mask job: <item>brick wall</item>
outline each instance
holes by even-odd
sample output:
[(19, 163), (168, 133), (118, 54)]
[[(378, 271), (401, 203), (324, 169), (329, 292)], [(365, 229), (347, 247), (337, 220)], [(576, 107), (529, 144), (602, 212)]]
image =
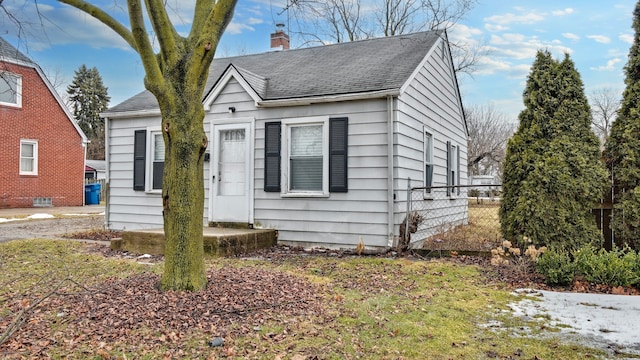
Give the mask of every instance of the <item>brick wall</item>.
[[(32, 207), (35, 197), (50, 198), (53, 206), (78, 206), (84, 203), (84, 150), (81, 137), (35, 69), (28, 67), (0, 63), (0, 69), (22, 75), (22, 106), (18, 108), (0, 105), (0, 207)], [(19, 175), (20, 155), (20, 139), (38, 140), (38, 158), (37, 175)]]

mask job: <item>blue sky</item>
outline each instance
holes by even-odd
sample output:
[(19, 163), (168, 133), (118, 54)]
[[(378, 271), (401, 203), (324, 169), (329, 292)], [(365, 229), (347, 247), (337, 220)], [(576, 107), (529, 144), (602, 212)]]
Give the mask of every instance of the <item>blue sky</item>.
[[(452, 41), (460, 40), (482, 46), (486, 51), (474, 76), (463, 75), (458, 78), (465, 106), (491, 104), (513, 122), (522, 108), (522, 94), (528, 73), (537, 50), (547, 49), (558, 59), (569, 53), (582, 77), (587, 95), (598, 89), (609, 88), (620, 93), (624, 87), (623, 69), (633, 37), (632, 12), (636, 2), (632, 0), (525, 0), (519, 1), (479, 0), (479, 4), (451, 30), (449, 36)], [(7, 20), (6, 16), (0, 15), (0, 35), (40, 64), (53, 82), (59, 84), (59, 92), (64, 93), (76, 70), (83, 64), (98, 69), (109, 92), (112, 106), (143, 90), (144, 71), (136, 54), (110, 29), (68, 6), (49, 0), (39, 0), (38, 17), (33, 0), (4, 0), (3, 5), (23, 21), (23, 33), (18, 36), (18, 29)], [(228, 28), (217, 51), (217, 56), (229, 56), (269, 51), (269, 34), (274, 31), (276, 22), (286, 22), (286, 15), (280, 15), (285, 1), (275, 0), (239, 0), (232, 23)], [(181, 5), (173, 15), (176, 23), (188, 24), (191, 15), (185, 8), (194, 1), (168, 0), (169, 4)], [(114, 0), (99, 0), (92, 3), (102, 4), (117, 18), (125, 19), (123, 11)]]

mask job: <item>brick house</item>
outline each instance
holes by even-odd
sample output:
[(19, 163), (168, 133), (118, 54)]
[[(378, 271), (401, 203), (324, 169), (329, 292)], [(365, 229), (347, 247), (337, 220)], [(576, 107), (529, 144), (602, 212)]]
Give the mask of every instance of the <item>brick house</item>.
[(46, 206), (80, 206), (84, 204), (84, 178), (86, 137), (76, 123), (60, 97), (46, 77), (40, 67), (6, 41), (0, 37), (0, 208)]

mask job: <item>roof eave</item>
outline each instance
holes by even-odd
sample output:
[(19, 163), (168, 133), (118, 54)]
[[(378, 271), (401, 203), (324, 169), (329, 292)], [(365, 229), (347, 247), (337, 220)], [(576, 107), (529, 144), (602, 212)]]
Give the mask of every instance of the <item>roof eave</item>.
[(391, 89), (355, 93), (328, 95), (315, 96), (296, 98), (288, 98), (282, 99), (264, 100), (256, 102), (256, 106), (265, 108), (282, 107), (308, 105), (319, 103), (326, 103), (344, 101), (364, 100), (368, 99), (385, 98), (389, 96), (398, 96), (400, 93), (400, 89), (395, 88)]
[(98, 114), (102, 118), (107, 118), (111, 119), (122, 118), (136, 118), (154, 116), (160, 116), (161, 114), (159, 107), (154, 109), (140, 110), (129, 111), (113, 112), (105, 112)]

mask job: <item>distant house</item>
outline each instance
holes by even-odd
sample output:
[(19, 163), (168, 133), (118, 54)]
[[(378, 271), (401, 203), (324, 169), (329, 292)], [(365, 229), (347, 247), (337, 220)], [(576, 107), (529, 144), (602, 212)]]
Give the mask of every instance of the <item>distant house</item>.
[(477, 190), (481, 196), (489, 196), (495, 192), (502, 189), (499, 177), (494, 175), (473, 175), (469, 177), (470, 185), (477, 185), (475, 186), (471, 186), (470, 189)]
[(0, 208), (13, 207), (56, 206), (78, 206), (84, 203), (84, 164), (87, 139), (75, 122), (62, 100), (44, 74), (40, 67), (6, 41), (0, 37)]
[(103, 160), (86, 160), (85, 173), (85, 179), (92, 179), (99, 180), (106, 179), (106, 162)]
[[(212, 224), (234, 222), (278, 230), (278, 241), (305, 246), (352, 247), (362, 240), (367, 247), (386, 248), (394, 244), (406, 211), (408, 178), (415, 185), (452, 185), (467, 184), (466, 159), (467, 130), (446, 32), (433, 31), (294, 50), (279, 51), (214, 60), (203, 99), (205, 131), (209, 134), (209, 161), (205, 163), (205, 198), (204, 221)], [(104, 115), (108, 134), (106, 148), (109, 189), (106, 222), (111, 229), (138, 229), (162, 226), (161, 180), (164, 149), (160, 114), (155, 97), (145, 91), (110, 109)], [(459, 223), (467, 218), (467, 198), (458, 191), (450, 194), (451, 219)]]

